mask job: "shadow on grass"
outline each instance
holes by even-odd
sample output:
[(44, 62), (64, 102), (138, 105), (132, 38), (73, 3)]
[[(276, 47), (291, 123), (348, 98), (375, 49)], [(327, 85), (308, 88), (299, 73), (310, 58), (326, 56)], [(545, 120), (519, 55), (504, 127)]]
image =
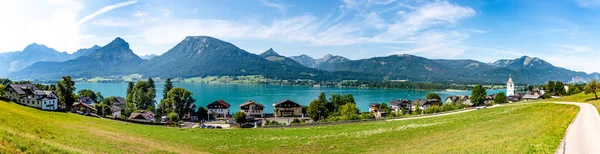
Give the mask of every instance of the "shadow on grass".
[(592, 98), (585, 100), (586, 102), (591, 101), (600, 100), (600, 98)]

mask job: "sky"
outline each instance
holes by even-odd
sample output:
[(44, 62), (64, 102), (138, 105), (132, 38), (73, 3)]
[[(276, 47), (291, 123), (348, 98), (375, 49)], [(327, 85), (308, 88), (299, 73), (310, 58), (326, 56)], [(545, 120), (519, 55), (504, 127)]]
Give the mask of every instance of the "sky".
[(174, 1), (152, 0), (108, 0), (104, 1), (40, 0), (4, 1), (0, 8), (0, 52), (19, 51), (34, 42), (46, 45), (57, 50), (71, 53), (81, 48), (88, 48), (94, 45), (105, 45), (118, 36), (130, 43), (131, 48), (137, 55), (163, 54), (187, 36), (207, 35), (228, 41), (245, 50), (257, 54), (272, 48), (281, 55), (292, 56), (304, 54), (317, 58), (328, 54), (339, 55), (353, 59), (360, 59), (397, 54), (411, 54), (428, 58), (443, 59), (472, 59), (484, 62), (493, 62), (499, 59), (514, 59), (525, 55), (541, 58), (555, 65), (577, 71), (600, 72), (598, 67), (600, 44), (600, 0), (490, 0), (486, 1), (474, 0), (313, 0), (292, 1), (272, 0), (182, 0)]

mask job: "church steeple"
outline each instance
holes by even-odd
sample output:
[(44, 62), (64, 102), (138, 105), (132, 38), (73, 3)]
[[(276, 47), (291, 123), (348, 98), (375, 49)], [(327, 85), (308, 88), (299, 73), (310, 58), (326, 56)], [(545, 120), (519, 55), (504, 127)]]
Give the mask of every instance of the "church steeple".
[(511, 74), (507, 82), (506, 89), (506, 95), (509, 96), (514, 96), (515, 94), (515, 90), (514, 83), (512, 79), (512, 75)]

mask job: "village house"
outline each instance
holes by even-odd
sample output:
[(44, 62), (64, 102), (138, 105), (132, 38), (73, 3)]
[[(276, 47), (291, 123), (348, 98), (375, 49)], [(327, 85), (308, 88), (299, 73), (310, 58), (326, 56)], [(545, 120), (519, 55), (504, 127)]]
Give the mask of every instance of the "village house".
[(286, 100), (283, 100), (274, 104), (273, 104), (275, 116), (278, 117), (298, 117), (302, 116), (302, 107), (300, 104), (296, 103), (289, 99), (284, 99)]
[(72, 110), (77, 111), (88, 113), (96, 113), (97, 111), (98, 110), (93, 107), (84, 103), (79, 102), (75, 102), (72, 106)]
[(264, 106), (261, 104), (254, 102), (256, 101), (249, 100), (249, 101), (244, 103), (240, 105), (240, 110), (245, 113), (248, 118), (248, 116), (255, 117), (264, 117)]
[(494, 100), (496, 96), (496, 94), (492, 94), (494, 95), (489, 95), (485, 97), (484, 104), (490, 104), (494, 103)]
[(112, 118), (119, 118), (121, 114), (123, 109), (118, 106), (114, 105), (111, 106), (111, 111), (112, 115), (111, 113)]
[(128, 119), (130, 120), (146, 122), (155, 122), (155, 116), (157, 115), (150, 111), (141, 111), (143, 112), (135, 113), (131, 113), (131, 114)]
[(84, 103), (93, 107), (95, 107), (96, 103), (94, 100), (89, 97), (79, 97), (78, 100), (79, 102)]
[(117, 106), (122, 109), (125, 109), (126, 107), (126, 100), (124, 98), (120, 97), (114, 97), (114, 99), (115, 99), (113, 104), (111, 105)]
[(425, 100), (423, 99), (418, 99), (414, 101), (413, 101), (411, 105), (411, 108), (413, 111), (416, 110), (416, 107), (419, 107), (419, 109), (424, 110), (432, 106), (441, 106), (442, 104), (442, 102), (440, 100), (436, 99), (429, 99)]
[(370, 102), (369, 107), (370, 105), (369, 112), (373, 114), (376, 118), (385, 117), (387, 113), (385, 111), (382, 107), (381, 109), (381, 104), (379, 103), (371, 103)]
[(189, 108), (191, 110), (185, 114), (184, 114), (182, 118), (183, 120), (198, 121), (198, 117), (196, 113), (196, 106), (195, 104), (191, 104)]
[(230, 113), (230, 109), (229, 109), (231, 105), (223, 100), (221, 99), (219, 99), (207, 105), (207, 109), (210, 114), (217, 118), (222, 117), (227, 117)]
[(6, 94), (5, 94), (8, 99), (18, 103), (24, 105), (44, 110), (58, 110), (58, 98), (56, 94), (52, 91), (40, 90), (32, 84), (10, 84), (6, 89)]
[(457, 96), (448, 96), (445, 100), (444, 102), (447, 104), (456, 103), (460, 102), (459, 101), (459, 97)]
[(535, 100), (541, 99), (542, 96), (541, 95), (533, 94), (527, 94), (523, 96), (522, 99), (522, 100), (526, 101)]
[(411, 101), (406, 99), (400, 99), (396, 100), (393, 100), (389, 102), (391, 110), (395, 112), (399, 112), (403, 110), (410, 110), (411, 108)]

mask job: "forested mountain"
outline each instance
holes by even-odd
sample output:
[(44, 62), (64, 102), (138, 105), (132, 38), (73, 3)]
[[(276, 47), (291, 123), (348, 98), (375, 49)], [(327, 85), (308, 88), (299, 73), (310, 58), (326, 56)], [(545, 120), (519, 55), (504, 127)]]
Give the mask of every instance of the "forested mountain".
[(541, 59), (525, 56), (515, 59), (504, 59), (491, 63), (485, 63), (473, 60), (458, 60), (432, 59), (406, 54), (395, 55), (357, 60), (352, 60), (339, 56), (328, 55), (317, 60), (305, 55), (285, 57), (270, 49), (259, 55), (249, 53), (228, 42), (206, 36), (189, 36), (165, 53), (150, 60), (143, 60), (129, 49), (129, 44), (121, 38), (117, 38), (106, 46), (100, 48), (96, 46), (89, 49), (83, 49), (71, 55), (58, 52), (44, 46), (35, 44), (22, 52), (13, 52), (0, 54), (0, 58), (13, 57), (16, 62), (26, 58), (15, 56), (35, 57), (35, 54), (28, 55), (31, 50), (36, 49), (36, 53), (54, 53), (65, 56), (73, 56), (77, 54), (86, 55), (63, 62), (38, 62), (20, 71), (11, 73), (10, 77), (18, 79), (29, 79), (52, 80), (68, 75), (75, 77), (90, 77), (127, 75), (136, 73), (141, 74), (145, 77), (159, 77), (182, 78), (212, 76), (228, 76), (261, 75), (267, 78), (284, 80), (309, 79), (318, 81), (367, 80), (371, 81), (398, 80), (457, 83), (504, 83), (510, 75), (516, 82), (522, 84), (535, 84), (553, 80), (580, 82), (585, 82), (593, 78), (598, 78), (598, 73), (589, 74), (578, 72), (555, 66)]
[[(165, 53), (141, 65), (138, 69), (139, 73), (146, 76), (171, 77), (183, 77), (216, 76), (262, 75), (268, 78), (279, 79), (302, 79), (325, 80), (338, 80), (356, 78), (366, 80), (382, 80), (382, 76), (345, 72), (339, 72), (333, 73), (301, 66), (283, 64), (271, 61), (260, 56), (245, 51), (228, 42), (206, 36), (188, 36), (181, 42)], [(262, 56), (273, 57), (277, 57), (278, 53), (268, 51)]]
[(127, 75), (134, 71), (136, 67), (144, 61), (129, 49), (129, 44), (120, 38), (116, 38), (116, 39), (92, 53), (88, 55), (79, 57), (75, 59), (62, 62), (37, 62), (23, 70), (18, 72), (13, 73), (8, 77), (27, 79), (40, 79), (44, 80), (58, 79), (62, 76), (69, 75), (75, 78), (80, 77), (113, 76), (111, 75)]
[(22, 51), (16, 51), (12, 52), (0, 53), (0, 77), (3, 77), (7, 75), (7, 73), (19, 71), (27, 67), (36, 62), (45, 61), (52, 61), (57, 62), (64, 61), (76, 58), (80, 56), (89, 54), (93, 50), (97, 49), (99, 47), (95, 46), (87, 49), (81, 49), (73, 54), (69, 54), (65, 52), (59, 52), (53, 49), (41, 44), (33, 43), (24, 48)]
[(290, 58), (306, 67), (315, 68), (323, 70), (331, 70), (334, 65), (340, 63), (348, 61), (350, 61), (350, 59), (340, 56), (336, 56), (329, 54), (328, 54), (322, 58), (316, 59), (314, 59), (311, 57), (303, 54), (299, 56), (292, 56), (288, 58)]
[(293, 66), (298, 67), (304, 67), (304, 66), (293, 60), (287, 57), (282, 56), (277, 53), (271, 48), (266, 51), (262, 53), (259, 55), (269, 61), (281, 64)]

